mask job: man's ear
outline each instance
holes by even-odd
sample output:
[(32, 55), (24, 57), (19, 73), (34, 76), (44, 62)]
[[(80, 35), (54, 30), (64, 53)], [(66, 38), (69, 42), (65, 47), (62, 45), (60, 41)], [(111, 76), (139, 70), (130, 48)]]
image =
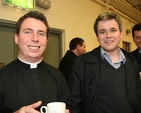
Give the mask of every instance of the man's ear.
[(99, 41), (99, 39), (97, 35), (96, 36), (97, 41)]
[(18, 35), (16, 32), (14, 35), (14, 40), (17, 45), (18, 45), (18, 38), (19, 40)]
[(80, 47), (80, 45), (78, 43), (76, 48), (79, 49)]
[(121, 33), (121, 37), (119, 38), (122, 38), (123, 34), (123, 30)]

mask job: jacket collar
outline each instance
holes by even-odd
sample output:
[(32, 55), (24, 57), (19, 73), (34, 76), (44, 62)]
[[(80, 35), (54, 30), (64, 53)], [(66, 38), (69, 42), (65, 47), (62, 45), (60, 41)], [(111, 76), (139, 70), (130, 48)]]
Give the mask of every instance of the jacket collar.
[[(101, 59), (100, 50), (100, 46), (96, 48), (89, 52), (89, 56), (86, 60), (87, 65), (88, 64), (92, 64), (91, 67), (93, 71), (95, 74), (95, 76), (99, 82), (99, 75), (101, 75), (101, 63), (100, 62), (102, 58)], [(125, 71), (127, 76), (127, 80), (131, 80), (130, 75), (132, 71), (132, 67), (133, 69), (132, 65), (134, 61), (130, 54), (124, 50), (120, 48), (122, 51), (126, 59), (125, 68), (126, 70)], [(130, 82), (126, 82), (128, 83), (127, 85), (128, 87)]]

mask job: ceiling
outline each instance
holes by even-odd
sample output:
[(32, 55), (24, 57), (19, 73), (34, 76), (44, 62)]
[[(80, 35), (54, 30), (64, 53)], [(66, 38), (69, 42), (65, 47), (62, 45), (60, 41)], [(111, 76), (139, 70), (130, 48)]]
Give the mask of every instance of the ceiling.
[[(115, 9), (119, 11), (128, 17), (129, 17), (137, 22), (141, 22), (141, 0), (97, 0), (95, 1), (104, 3), (106, 7), (113, 9)], [(92, 0), (94, 1), (96, 0), (94, 0)]]
[(125, 0), (135, 8), (140, 11), (141, 11), (141, 0)]

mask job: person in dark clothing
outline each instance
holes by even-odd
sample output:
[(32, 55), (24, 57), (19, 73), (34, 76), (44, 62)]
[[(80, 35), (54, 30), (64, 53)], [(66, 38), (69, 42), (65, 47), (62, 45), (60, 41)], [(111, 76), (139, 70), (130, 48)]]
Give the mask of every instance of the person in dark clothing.
[(132, 34), (133, 40), (135, 43), (137, 47), (137, 49), (131, 52), (130, 53), (135, 57), (137, 61), (139, 66), (140, 77), (141, 79), (141, 23), (138, 23), (134, 25), (132, 29)]
[(112, 12), (104, 12), (98, 16), (95, 21), (94, 26), (94, 30), (98, 41), (100, 46), (96, 48), (89, 52), (85, 53), (79, 57), (77, 57), (74, 61), (70, 75), (69, 81), (68, 83), (70, 88), (71, 94), (71, 107), (70, 112), (73, 113), (141, 113), (141, 81), (139, 75), (139, 70), (138, 65), (134, 57), (129, 53), (124, 50), (118, 46), (122, 37), (123, 32), (122, 31), (122, 24), (121, 20), (119, 16)]
[[(68, 85), (63, 75), (59, 70), (48, 64), (43, 61), (43, 56), (42, 56), (46, 48), (47, 44), (49, 31), (49, 27), (48, 23), (44, 14), (38, 11), (30, 11), (21, 17), (20, 17), (16, 24), (14, 38), (15, 42), (17, 45), (19, 49), (18, 54), (18, 58), (0, 69), (0, 113), (40, 113), (40, 107), (45, 105), (46, 107), (47, 103), (56, 101), (65, 102), (68, 106), (70, 98), (70, 93)], [(69, 113), (69, 110), (66, 110), (66, 113)]]
[(76, 37), (72, 39), (69, 44), (69, 51), (68, 49), (64, 56), (61, 60), (59, 64), (58, 69), (63, 73), (65, 77), (67, 82), (68, 82), (69, 77), (71, 68), (72, 66), (72, 64), (75, 58), (79, 56), (85, 52), (86, 52), (86, 47), (85, 43), (83, 39), (78, 37)]

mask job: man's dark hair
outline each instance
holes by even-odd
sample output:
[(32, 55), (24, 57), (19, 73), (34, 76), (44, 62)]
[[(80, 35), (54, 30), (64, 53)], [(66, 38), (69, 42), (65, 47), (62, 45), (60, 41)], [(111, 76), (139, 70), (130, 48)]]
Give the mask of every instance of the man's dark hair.
[(69, 49), (71, 50), (73, 50), (77, 47), (78, 43), (81, 47), (83, 44), (84, 40), (82, 38), (76, 37), (72, 39), (69, 44)]
[(136, 31), (140, 31), (141, 29), (141, 23), (138, 23), (134, 25), (132, 29), (132, 36), (134, 39), (134, 32)]
[(40, 20), (46, 25), (47, 29), (46, 33), (48, 34), (46, 34), (48, 38), (49, 33), (49, 26), (47, 20), (47, 19), (44, 14), (38, 11), (30, 11), (21, 17), (19, 19), (16, 24), (15, 29), (15, 33), (19, 34), (19, 33), (21, 26), (22, 23), (25, 19), (30, 18), (34, 18)]
[(95, 34), (98, 36), (98, 27), (97, 29), (99, 21), (112, 20), (113, 19), (117, 21), (119, 27), (120, 33), (123, 29), (122, 26), (122, 22), (119, 16), (112, 12), (105, 12), (101, 14), (100, 14), (96, 19), (94, 23), (94, 26), (93, 26)]

